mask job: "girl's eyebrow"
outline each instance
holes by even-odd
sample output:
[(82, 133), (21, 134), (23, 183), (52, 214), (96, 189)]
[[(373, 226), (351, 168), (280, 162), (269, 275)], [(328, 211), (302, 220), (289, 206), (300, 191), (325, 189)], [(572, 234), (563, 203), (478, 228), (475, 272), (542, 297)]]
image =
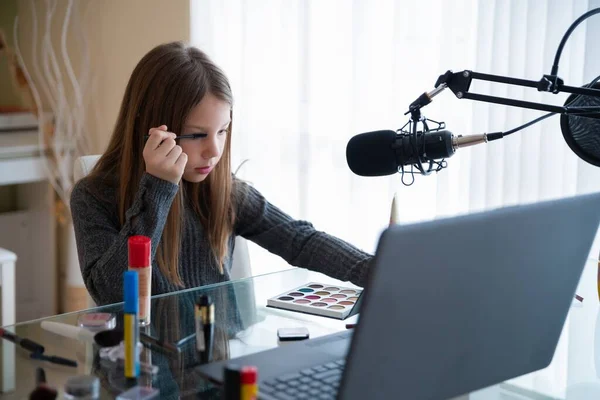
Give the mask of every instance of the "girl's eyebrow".
[[(185, 127), (197, 129), (201, 131), (205, 131), (209, 130), (207, 128), (196, 125), (191, 125), (185, 125)], [(231, 122), (231, 120), (229, 120), (221, 127), (224, 128), (230, 124)]]

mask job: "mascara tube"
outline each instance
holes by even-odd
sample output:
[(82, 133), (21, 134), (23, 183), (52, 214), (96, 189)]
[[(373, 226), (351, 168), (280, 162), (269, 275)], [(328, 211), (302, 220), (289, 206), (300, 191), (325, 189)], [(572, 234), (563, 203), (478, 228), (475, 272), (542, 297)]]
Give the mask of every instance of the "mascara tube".
[(139, 327), (138, 314), (139, 310), (138, 295), (138, 273), (133, 271), (126, 271), (124, 274), (124, 348), (125, 352), (124, 357), (124, 367), (125, 377), (129, 379), (137, 379), (140, 374), (140, 369), (139, 354), (137, 348), (137, 344), (139, 340)]
[(201, 363), (205, 363), (210, 362), (212, 355), (214, 328), (214, 305), (208, 295), (201, 295), (196, 304), (195, 311), (196, 339), (196, 348), (200, 356)]

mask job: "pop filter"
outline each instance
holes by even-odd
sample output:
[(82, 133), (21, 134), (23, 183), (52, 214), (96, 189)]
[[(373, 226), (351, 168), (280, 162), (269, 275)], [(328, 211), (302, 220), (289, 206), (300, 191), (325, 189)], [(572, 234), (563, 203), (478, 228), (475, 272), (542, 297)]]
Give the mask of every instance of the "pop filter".
[[(594, 117), (587, 117), (582, 115), (564, 114), (561, 115), (561, 130), (564, 138), (567, 144), (576, 155), (585, 161), (593, 165), (600, 167), (600, 120), (597, 116), (600, 109), (600, 97), (573, 94), (565, 101), (565, 106), (572, 107), (595, 107), (597, 111)], [(600, 82), (595, 82), (585, 87), (600, 89)]]

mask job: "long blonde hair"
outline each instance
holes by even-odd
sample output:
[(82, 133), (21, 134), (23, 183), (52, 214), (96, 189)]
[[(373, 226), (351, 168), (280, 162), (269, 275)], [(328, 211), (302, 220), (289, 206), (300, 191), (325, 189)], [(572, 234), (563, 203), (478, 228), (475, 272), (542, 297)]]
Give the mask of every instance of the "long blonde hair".
[[(140, 180), (145, 171), (145, 164), (142, 154), (148, 129), (165, 124), (171, 132), (180, 133), (190, 110), (199, 104), (205, 95), (209, 93), (233, 106), (233, 97), (229, 83), (224, 73), (200, 50), (180, 42), (173, 42), (157, 46), (145, 55), (134, 69), (127, 85), (117, 121), (107, 149), (90, 174), (90, 178), (117, 177), (118, 209), (120, 224), (125, 224), (125, 213), (131, 206), (138, 189)], [(233, 230), (235, 212), (232, 199), (233, 183), (231, 172), (231, 139), (232, 123), (228, 128), (226, 144), (220, 161), (205, 181), (198, 183), (181, 182), (180, 187), (171, 206), (156, 255), (160, 271), (174, 284), (183, 286), (178, 266), (181, 241), (184, 202), (187, 196), (206, 231), (213, 254), (223, 274), (223, 265), (228, 253), (228, 240)]]

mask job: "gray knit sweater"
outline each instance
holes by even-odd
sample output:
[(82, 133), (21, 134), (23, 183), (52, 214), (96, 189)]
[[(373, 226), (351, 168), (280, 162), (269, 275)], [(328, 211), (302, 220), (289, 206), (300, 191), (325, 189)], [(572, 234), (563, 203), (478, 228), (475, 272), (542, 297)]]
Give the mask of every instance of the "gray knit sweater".
[[(170, 207), (179, 186), (144, 173), (132, 206), (127, 210), (125, 223), (121, 226), (118, 215), (116, 189), (114, 185), (85, 178), (79, 181), (73, 188), (70, 202), (80, 266), (85, 284), (94, 301), (99, 305), (122, 302), (122, 275), (128, 266), (127, 238), (133, 235), (145, 235), (152, 239), (152, 294), (160, 294), (183, 289), (170, 283), (160, 271), (155, 256)], [(235, 186), (242, 193), (238, 207), (233, 234), (245, 237), (286, 260), (289, 264), (324, 273), (334, 278), (364, 286), (372, 256), (337, 238), (316, 230), (309, 222), (295, 220), (270, 203), (252, 186), (238, 180)], [(212, 255), (204, 229), (190, 205), (186, 204), (185, 208), (179, 270), (185, 289), (229, 280), (234, 239), (232, 235), (229, 241), (229, 255), (222, 275)]]

